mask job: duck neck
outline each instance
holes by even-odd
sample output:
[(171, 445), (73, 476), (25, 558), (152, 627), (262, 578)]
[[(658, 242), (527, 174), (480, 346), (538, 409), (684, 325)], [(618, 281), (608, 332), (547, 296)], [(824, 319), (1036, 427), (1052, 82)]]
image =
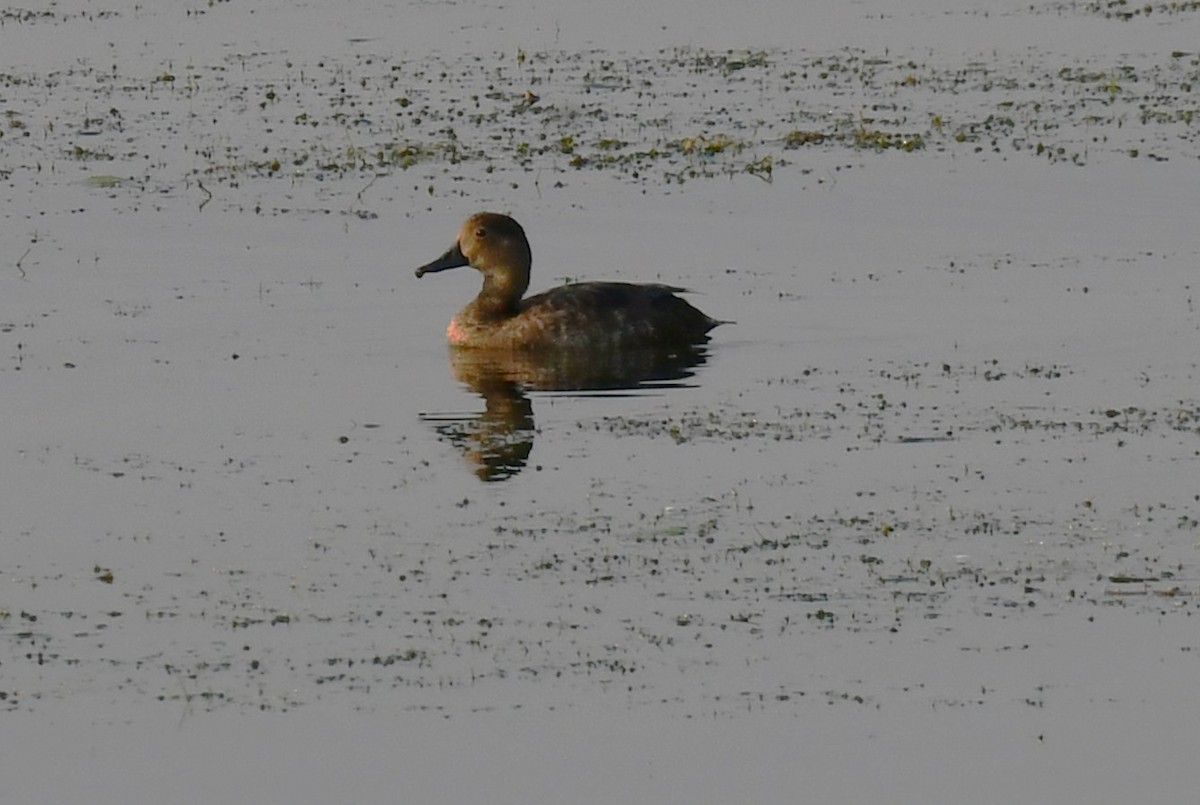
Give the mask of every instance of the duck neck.
[(475, 306), (481, 315), (499, 317), (514, 315), (519, 309), (519, 302), (528, 286), (529, 279), (527, 271), (505, 269), (485, 273), (483, 286), (475, 301)]

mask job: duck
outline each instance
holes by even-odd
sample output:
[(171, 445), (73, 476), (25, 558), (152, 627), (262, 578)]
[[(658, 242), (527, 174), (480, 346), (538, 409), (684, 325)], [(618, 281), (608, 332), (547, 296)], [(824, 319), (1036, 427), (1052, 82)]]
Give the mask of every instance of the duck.
[(704, 344), (709, 340), (708, 332), (724, 322), (710, 317), (677, 295), (686, 289), (670, 285), (599, 281), (566, 284), (526, 298), (533, 254), (525, 231), (512, 216), (483, 211), (468, 218), (459, 231), (454, 244), (440, 257), (416, 269), (416, 277), (468, 265), (484, 275), (480, 293), (451, 319), (446, 338), (453, 347), (515, 351), (658, 348)]

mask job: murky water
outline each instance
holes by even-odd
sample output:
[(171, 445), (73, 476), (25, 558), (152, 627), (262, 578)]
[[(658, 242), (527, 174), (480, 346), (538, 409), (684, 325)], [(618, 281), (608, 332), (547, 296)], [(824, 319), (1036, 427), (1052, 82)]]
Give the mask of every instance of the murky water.
[[(171, 9), (62, 3), (0, 13), (0, 374), (5, 414), (0, 425), (0, 708), (7, 748), (0, 799), (327, 801), (331, 799), (650, 801), (777, 800), (803, 789), (819, 800), (1064, 801), (1191, 792), (1196, 781), (1180, 756), (1195, 727), (1199, 421), (1196, 272), (1198, 13), (1191, 5), (1058, 4), (973, 8), (953, 3), (704, 8), (427, 4), (343, 7), (216, 3)], [(412, 270), (444, 249), (464, 215), (482, 208), (513, 213), (533, 240), (535, 291), (570, 277), (687, 285), (697, 306), (729, 323), (701, 353), (579, 365), (465, 362), (446, 353), (444, 325), (478, 287), (470, 270), (414, 280)]]

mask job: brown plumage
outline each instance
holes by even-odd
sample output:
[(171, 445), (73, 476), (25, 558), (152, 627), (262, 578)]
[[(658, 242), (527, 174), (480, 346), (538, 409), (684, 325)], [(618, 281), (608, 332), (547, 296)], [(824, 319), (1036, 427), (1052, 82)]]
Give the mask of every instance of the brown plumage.
[(564, 285), (528, 298), (522, 298), (529, 284), (531, 249), (522, 227), (509, 216), (483, 212), (470, 217), (461, 229), (455, 244), (438, 259), (416, 270), (416, 276), (468, 265), (483, 273), (483, 285), (479, 295), (453, 318), (446, 333), (452, 344), (463, 347), (520, 350), (569, 348), (592, 349), (698, 344), (708, 341), (707, 332), (723, 322), (712, 319), (676, 295), (684, 289), (666, 285), (611, 282), (589, 282)]

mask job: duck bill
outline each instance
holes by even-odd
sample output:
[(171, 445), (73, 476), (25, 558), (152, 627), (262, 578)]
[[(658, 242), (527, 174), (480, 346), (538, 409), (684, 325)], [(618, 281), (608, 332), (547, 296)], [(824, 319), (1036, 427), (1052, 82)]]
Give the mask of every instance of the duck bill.
[(442, 256), (431, 262), (416, 269), (415, 275), (419, 278), (428, 273), (434, 273), (450, 269), (469, 265), (469, 261), (463, 254), (458, 243), (445, 252)]

